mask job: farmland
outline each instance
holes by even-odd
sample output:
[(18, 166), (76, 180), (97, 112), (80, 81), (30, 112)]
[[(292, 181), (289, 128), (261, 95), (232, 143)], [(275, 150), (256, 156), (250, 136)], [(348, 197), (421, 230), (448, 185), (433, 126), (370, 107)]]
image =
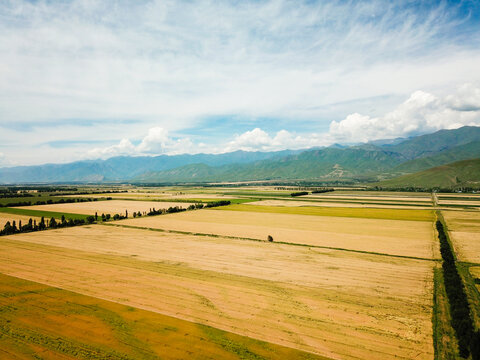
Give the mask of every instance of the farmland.
[[(83, 217), (97, 213), (128, 214), (128, 219), (0, 237), (0, 288), (4, 294), (0, 299), (9, 311), (0, 313), (0, 318), (10, 321), (0, 331), (0, 346), (7, 355), (31, 358), (41, 350), (49, 359), (96, 353), (101, 358), (150, 359), (159, 358), (336, 359), (433, 359), (436, 353), (456, 352), (453, 340), (438, 341), (439, 334), (451, 334), (445, 296), (438, 284), (440, 254), (434, 226), (435, 212), (430, 194), (386, 193), (344, 191), (292, 198), (289, 191), (276, 190), (271, 187), (167, 189), (163, 190), (140, 188), (114, 194), (123, 199), (3, 208), (0, 213), (4, 218), (34, 214), (72, 214)], [(176, 206), (188, 207), (191, 196), (209, 201), (232, 198), (233, 205), (152, 216), (132, 217), (132, 212)], [(470, 212), (460, 210), (442, 211), (453, 237), (457, 236), (455, 225), (476, 224)], [(457, 254), (472, 262), (476, 248), (463, 245)], [(23, 306), (12, 307), (10, 301), (16, 301)], [(91, 331), (81, 331), (91, 325)]]
[(102, 213), (109, 214), (122, 213), (124, 214), (126, 210), (131, 214), (134, 212), (147, 212), (151, 209), (164, 209), (177, 206), (184, 208), (188, 207), (192, 203), (178, 202), (164, 202), (142, 201), (114, 200), (108, 200), (110, 201), (76, 203), (72, 204), (60, 204), (46, 205), (30, 206), (29, 209), (41, 211), (63, 212), (68, 213), (93, 215), (97, 212), (99, 216)]
[(450, 234), (457, 256), (460, 260), (480, 264), (480, 212), (468, 211), (444, 211), (443, 215), (449, 230)]
[(163, 229), (184, 232), (206, 234), (262, 240), (266, 240), (268, 235), (274, 236), (275, 241), (289, 243), (328, 247), (334, 247), (399, 255), (431, 258), (433, 245), (433, 230), (430, 222), (417, 222), (390, 220), (366, 219), (288, 214), (245, 212), (247, 211), (206, 210), (158, 217), (152, 217), (122, 221), (118, 223), (143, 228)]
[[(208, 237), (198, 237), (100, 225), (64, 230), (54, 230), (62, 236), (44, 233), (20, 235), (4, 238), (0, 246), (0, 271), (6, 274), (147, 310), (211, 326), (266, 341), (335, 358), (409, 358), (418, 353), (420, 358), (431, 358), (431, 298), (433, 261), (403, 259), (304, 247)], [(26, 258), (32, 259), (28, 263), (21, 260)]]

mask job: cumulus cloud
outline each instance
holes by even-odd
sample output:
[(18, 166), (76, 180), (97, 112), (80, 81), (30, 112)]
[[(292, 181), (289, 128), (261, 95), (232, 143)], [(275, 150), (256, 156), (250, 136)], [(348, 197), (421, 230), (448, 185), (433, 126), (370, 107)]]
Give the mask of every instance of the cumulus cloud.
[(129, 139), (122, 139), (118, 144), (106, 147), (98, 147), (90, 150), (87, 154), (87, 158), (103, 158), (103, 159), (115, 156), (126, 155), (134, 156), (141, 155), (155, 155), (166, 154), (171, 155), (187, 153), (196, 153), (202, 151), (206, 145), (202, 144), (194, 144), (188, 137), (184, 138), (174, 138), (170, 136), (168, 130), (161, 127), (150, 128), (147, 134), (136, 147)]
[(326, 140), (317, 134), (305, 135), (297, 135), (285, 130), (278, 131), (274, 136), (271, 136), (266, 132), (258, 127), (250, 131), (247, 131), (242, 134), (237, 136), (231, 141), (221, 148), (223, 152), (227, 152), (239, 150), (248, 151), (274, 151), (286, 149), (303, 149), (327, 144)]
[(459, 88), (456, 93), (442, 97), (438, 97), (430, 93), (422, 91), (416, 91), (404, 102), (392, 111), (378, 117), (372, 117), (356, 113), (350, 114), (344, 120), (331, 122), (328, 136), (335, 140), (342, 142), (365, 142), (373, 140), (415, 135), (432, 132), (442, 129), (452, 129), (467, 125), (480, 126), (480, 88), (472, 84), (465, 84)]
[(452, 129), (467, 125), (480, 126), (480, 88), (473, 84), (463, 84), (455, 93), (440, 97), (425, 91), (415, 91), (406, 100), (391, 111), (377, 117), (355, 113), (350, 114), (340, 121), (331, 121), (328, 132), (308, 133), (299, 134), (285, 130), (281, 130), (272, 134), (258, 127), (234, 136), (231, 140), (210, 144), (198, 143), (193, 141), (188, 137), (174, 137), (170, 135), (168, 130), (159, 126), (149, 129), (147, 134), (136, 147), (129, 139), (122, 139), (118, 144), (108, 147), (91, 149), (88, 153), (88, 158), (104, 158), (120, 155), (153, 155), (166, 154), (170, 155), (188, 153), (221, 153), (239, 150), (248, 151), (275, 151), (287, 149), (304, 149), (321, 146), (327, 146), (337, 142), (346, 144), (367, 142), (374, 140), (409, 136), (429, 133), (442, 129)]

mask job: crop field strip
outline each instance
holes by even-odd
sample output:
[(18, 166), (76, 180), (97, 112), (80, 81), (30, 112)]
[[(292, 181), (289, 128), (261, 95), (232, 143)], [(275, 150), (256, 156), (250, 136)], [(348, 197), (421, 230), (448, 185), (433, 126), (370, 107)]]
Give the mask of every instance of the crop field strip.
[(358, 218), (375, 219), (403, 220), (416, 221), (433, 221), (434, 217), (432, 210), (412, 209), (377, 209), (373, 208), (325, 207), (288, 207), (266, 206), (257, 206), (249, 204), (236, 204), (223, 207), (220, 210), (233, 211), (238, 211), (262, 213), (273, 213), (290, 214), (305, 215)]
[[(291, 358), (328, 360), (314, 355), (221, 331), (213, 328), (87, 296), (0, 274), (0, 303), (2, 307), (0, 314), (0, 357), (8, 358), (36, 359), (41, 352), (42, 357), (55, 358), (69, 357), (105, 359), (109, 358), (128, 359), (173, 359), (177, 358), (228, 359), (252, 358), (259, 359), (278, 359)], [(184, 346), (187, 338), (189, 346)]]
[[(431, 358), (431, 295), (433, 262), (392, 258), (332, 251), (316, 251), (277, 244), (254, 244), (216, 238), (187, 239), (162, 237), (155, 233), (156, 243), (148, 239), (147, 231), (138, 230), (122, 235), (126, 229), (111, 235), (111, 242), (123, 236), (124, 248), (118, 244), (104, 244), (105, 249), (97, 248), (107, 236), (91, 236), (86, 226), (69, 231), (85, 232), (85, 242), (74, 237), (68, 243), (64, 237), (57, 240), (63, 247), (30, 243), (30, 241), (43, 242), (40, 238), (26, 235), (10, 237), (0, 245), (10, 251), (1, 251), (2, 264), (11, 264), (6, 271), (18, 276), (83, 293), (164, 313), (168, 308), (169, 314), (262, 339), (331, 356), (346, 358), (410, 358), (418, 353), (420, 358)], [(121, 253), (109, 255), (91, 252), (114, 249)], [(90, 247), (90, 251), (64, 248), (69, 246)], [(136, 231), (139, 244), (129, 241)], [(33, 264), (21, 260), (30, 257), (35, 253)], [(147, 258), (160, 253), (163, 261)], [(111, 228), (104, 226), (94, 226), (93, 230)], [(192, 258), (193, 262), (185, 264), (181, 260)], [(300, 263), (303, 268), (297, 275), (296, 268)], [(366, 277), (363, 267), (371, 269)], [(56, 273), (59, 263), (66, 264)], [(157, 246), (157, 251), (152, 251), (148, 246)], [(50, 236), (48, 241), (57, 238)], [(78, 268), (86, 269), (79, 273)]]
[(174, 214), (157, 217), (145, 217), (119, 221), (114, 225), (124, 225), (139, 228), (166, 230), (182, 233), (224, 236), (254, 240), (267, 240), (267, 236), (271, 235), (276, 242), (327, 248), (337, 248), (418, 258), (432, 258), (433, 249), (436, 245), (433, 236), (433, 229), (430, 222), (375, 219), (368, 219), (265, 213), (251, 213), (215, 210), (201, 210), (192, 212)]
[[(346, 202), (338, 202), (318, 201), (305, 201), (301, 199), (272, 199), (270, 200), (253, 201), (249, 203), (249, 205), (272, 206), (300, 207), (346, 207)], [(412, 207), (419, 209), (428, 210), (433, 207), (427, 203), (424, 205), (407, 205), (401, 204), (395, 205), (367, 203), (348, 203), (348, 208), (382, 208), (389, 209), (387, 208), (402, 209), (412, 209)]]
[(14, 220), (16, 223), (17, 228), (19, 224), (19, 221), (21, 221), (23, 225), (27, 224), (29, 220), (30, 219), (35, 220), (38, 222), (42, 218), (38, 217), (34, 217), (23, 215), (19, 215), (4, 213), (0, 213), (0, 229), (3, 229), (8, 220), (11, 224)]
[(465, 262), (480, 264), (480, 212), (472, 211), (442, 211), (442, 215), (445, 220), (455, 252), (459, 260)]

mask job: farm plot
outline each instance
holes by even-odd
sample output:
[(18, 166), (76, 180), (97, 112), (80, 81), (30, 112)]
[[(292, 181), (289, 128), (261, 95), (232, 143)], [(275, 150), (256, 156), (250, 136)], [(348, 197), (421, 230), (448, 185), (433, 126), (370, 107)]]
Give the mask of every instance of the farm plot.
[(43, 358), (134, 359), (154, 360), (159, 358), (166, 359), (240, 359), (244, 357), (283, 359), (287, 358), (304, 359), (317, 359), (311, 354), (298, 351), (225, 332), (209, 327), (99, 299), (0, 274), (0, 305), (3, 309), (0, 313), (0, 358), (5, 359), (38, 359), (41, 352)]
[(146, 212), (153, 208), (157, 209), (164, 209), (177, 206), (182, 208), (186, 208), (192, 203), (176, 202), (165, 202), (143, 201), (115, 200), (111, 200), (107, 201), (103, 201), (87, 202), (67, 204), (58, 204), (34, 206), (29, 207), (29, 209), (35, 210), (61, 212), (77, 214), (83, 214), (94, 215), (96, 211), (100, 216), (102, 213), (114, 215), (115, 213), (124, 214), (126, 210), (130, 214), (137, 211)]
[[(430, 197), (405, 197), (386, 195), (376, 195), (378, 196), (365, 195), (365, 196), (349, 194), (347, 195), (331, 193), (327, 193), (323, 194), (312, 194), (304, 196), (301, 198), (321, 199), (347, 201), (347, 200), (352, 201), (380, 202), (393, 202), (416, 203), (424, 203), (426, 204), (432, 201)], [(325, 195), (330, 194), (332, 195)]]
[(333, 358), (352, 359), (433, 359), (433, 351), (431, 318), (434, 262), (359, 253), (202, 236), (197, 237), (102, 225), (58, 230), (35, 234), (25, 234), (7, 237), (0, 242), (0, 272), (10, 275), (198, 323), (258, 339)]
[(471, 262), (480, 264), (480, 212), (470, 211), (442, 211), (442, 214), (446, 222), (451, 239), (456, 253), (459, 260)]
[[(389, 209), (387, 208), (404, 209), (412, 209), (412, 206), (402, 204), (396, 205), (375, 204), (361, 203), (350, 203), (346, 205), (344, 202), (329, 202), (327, 198), (325, 201), (313, 202), (315, 201), (289, 200), (264, 200), (247, 203), (250, 205), (273, 206), (301, 207), (299, 206), (338, 207), (343, 207), (347, 206), (353, 208), (382, 208)], [(424, 206), (415, 206), (415, 209), (429, 209), (427, 202)]]
[(207, 234), (263, 240), (267, 240), (268, 235), (272, 236), (274, 241), (315, 246), (327, 247), (414, 257), (431, 258), (436, 244), (434, 240), (432, 222), (367, 219), (289, 214), (229, 211), (225, 210), (200, 210), (190, 212), (128, 220), (124, 220), (116, 223), (143, 228), (148, 228), (169, 230), (192, 233)]
[(8, 220), (11, 224), (14, 220), (16, 223), (17, 228), (18, 226), (20, 221), (21, 221), (23, 225), (27, 224), (30, 218), (33, 220), (37, 220), (37, 223), (41, 219), (37, 217), (32, 217), (24, 215), (20, 215), (3, 213), (0, 212), (0, 229), (3, 229)]

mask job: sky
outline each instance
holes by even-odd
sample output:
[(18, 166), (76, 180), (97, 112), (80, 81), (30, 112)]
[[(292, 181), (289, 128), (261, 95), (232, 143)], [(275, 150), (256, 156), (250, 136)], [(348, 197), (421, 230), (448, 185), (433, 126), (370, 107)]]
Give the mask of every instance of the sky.
[(299, 1), (276, 0), (234, 1), (116, 1), (100, 0), (44, 1), (2, 0), (0, 4), (0, 166), (10, 166), (68, 162), (89, 159), (103, 159), (119, 155), (146, 155), (196, 153), (220, 153), (238, 150), (268, 151), (326, 146), (336, 143), (350, 144), (380, 139), (406, 137), (469, 125), (480, 125), (480, 2), (475, 0), (455, 1)]

